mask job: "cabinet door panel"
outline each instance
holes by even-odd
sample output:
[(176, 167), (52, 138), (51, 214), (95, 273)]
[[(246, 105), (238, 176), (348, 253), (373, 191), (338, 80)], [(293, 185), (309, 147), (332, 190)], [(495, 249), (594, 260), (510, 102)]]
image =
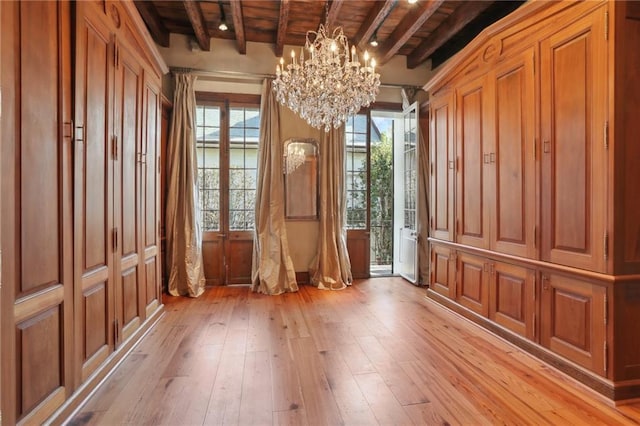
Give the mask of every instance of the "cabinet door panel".
[(606, 43), (602, 37), (604, 18), (602, 8), (573, 24), (541, 43), (541, 100), (542, 166), (542, 255), (544, 260), (571, 266), (604, 272), (605, 265), (603, 240), (605, 228), (606, 198), (605, 190), (606, 166), (603, 137), (606, 118)]
[(493, 264), (490, 290), (490, 301), (489, 318), (499, 324), (518, 334), (533, 340), (535, 333), (534, 327), (535, 285), (535, 273), (528, 269), (497, 262)]
[(489, 267), (483, 258), (463, 253), (458, 252), (457, 257), (457, 271), (456, 276), (457, 296), (457, 300), (460, 304), (481, 315), (487, 316), (489, 311), (488, 300), (489, 291), (485, 270)]
[(605, 321), (605, 306), (606, 288), (559, 275), (543, 276), (542, 284), (541, 331), (541, 343), (553, 351), (601, 375), (605, 375)]
[(533, 49), (509, 62), (498, 66), (495, 73), (495, 115), (496, 119), (495, 154), (490, 160), (491, 164), (495, 161), (494, 189), (495, 193), (495, 211), (491, 214), (492, 230), (492, 248), (498, 251), (520, 256), (535, 257), (534, 228), (536, 222), (535, 211), (535, 187), (534, 120), (535, 119), (534, 96)]
[(480, 78), (463, 86), (457, 91), (456, 114), (456, 123), (457, 127), (456, 142), (457, 171), (456, 178), (456, 224), (457, 242), (483, 248), (489, 248), (489, 216), (487, 200), (489, 182), (486, 177), (492, 152), (492, 148), (490, 140), (490, 117), (488, 106), (488, 94), (486, 78)]
[(454, 236), (453, 229), (453, 186), (454, 174), (453, 129), (452, 116), (453, 112), (451, 95), (442, 95), (432, 100), (431, 121), (430, 165), (431, 169), (431, 201), (430, 210), (431, 214), (430, 223), (432, 236), (443, 240), (452, 241)]
[(443, 296), (453, 299), (455, 298), (455, 272), (453, 269), (455, 265), (453, 264), (451, 256), (451, 249), (432, 244), (431, 255), (432, 268), (430, 288)]

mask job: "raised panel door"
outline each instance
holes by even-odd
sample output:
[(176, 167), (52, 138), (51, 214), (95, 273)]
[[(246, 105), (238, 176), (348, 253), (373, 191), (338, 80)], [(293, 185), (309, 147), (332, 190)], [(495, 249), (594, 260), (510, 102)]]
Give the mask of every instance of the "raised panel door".
[(604, 146), (604, 135), (606, 127), (607, 83), (607, 45), (604, 35), (605, 15), (602, 7), (568, 26), (541, 43), (541, 98), (542, 178), (541, 182), (542, 202), (542, 227), (541, 231), (543, 260), (570, 266), (604, 272), (606, 268), (605, 255), (605, 219), (607, 202), (605, 182), (606, 176), (606, 152)]
[(535, 272), (532, 270), (500, 262), (496, 262), (491, 265), (490, 275), (489, 318), (498, 324), (522, 336), (534, 340), (535, 336), (535, 319), (534, 321), (536, 296), (535, 279)]
[(501, 252), (531, 258), (535, 258), (536, 195), (536, 166), (534, 148), (535, 126), (534, 89), (534, 51), (530, 49), (517, 57), (497, 66), (492, 76), (495, 86), (495, 146), (489, 157), (494, 201), (491, 216), (491, 249)]
[(431, 276), (430, 289), (448, 298), (455, 299), (456, 295), (455, 276), (455, 261), (452, 255), (451, 249), (433, 244), (431, 246)]
[(606, 326), (605, 322), (606, 312), (606, 287), (593, 284), (576, 279), (554, 274), (542, 275), (541, 319), (541, 341), (542, 345), (572, 361), (601, 375), (606, 375)]
[(458, 252), (456, 256), (456, 300), (463, 306), (471, 310), (480, 315), (488, 316), (489, 310), (489, 288), (488, 277), (491, 265), (486, 259), (481, 257), (462, 252)]
[(490, 101), (491, 91), (486, 77), (482, 77), (465, 84), (456, 90), (456, 168), (456, 242), (482, 248), (489, 248), (491, 201), (490, 195), (491, 187), (490, 173), (491, 169), (491, 158), (495, 155), (493, 151)]
[(431, 236), (438, 239), (452, 241), (454, 237), (453, 217), (454, 171), (455, 160), (454, 153), (453, 100), (450, 94), (435, 96), (431, 101), (431, 108), (430, 153), (430, 222)]
[(61, 406), (74, 389), (72, 364), (73, 284), (71, 177), (71, 89), (68, 77), (71, 67), (69, 20), (71, 15), (69, 2), (32, 1), (28, 2), (1, 2), (2, 60), (2, 142), (1, 148), (2, 168), (2, 353), (2, 421), (6, 424), (40, 424)]
[(140, 156), (141, 137), (143, 68), (131, 53), (119, 43), (115, 71), (115, 93), (114, 106), (115, 132), (117, 136), (113, 143), (118, 144), (113, 149), (112, 157), (114, 169), (114, 227), (117, 233), (114, 257), (115, 297), (115, 314), (117, 321), (116, 345), (127, 338), (141, 323), (144, 318), (141, 308), (140, 293), (144, 275), (144, 268), (140, 242), (142, 236), (140, 223), (142, 195)]
[(95, 11), (94, 6), (87, 2), (77, 2), (76, 7), (75, 87), (74, 208), (74, 259), (76, 354), (79, 380), (84, 380), (114, 351), (114, 298), (115, 294), (114, 249), (117, 237), (114, 228), (114, 212), (112, 142), (114, 121), (112, 112), (115, 52), (112, 36)]

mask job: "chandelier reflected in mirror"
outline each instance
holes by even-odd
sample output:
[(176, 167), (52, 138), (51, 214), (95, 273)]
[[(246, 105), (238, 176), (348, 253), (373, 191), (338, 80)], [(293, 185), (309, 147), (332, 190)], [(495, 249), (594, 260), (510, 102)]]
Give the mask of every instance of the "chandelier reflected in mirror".
[(320, 24), (318, 31), (307, 31), (305, 47), (300, 49), (299, 58), (296, 58), (295, 51), (291, 51), (291, 63), (285, 66), (283, 57), (276, 68), (276, 78), (273, 85), (277, 101), (291, 109), (313, 127), (329, 132), (331, 127), (338, 128), (348, 117), (357, 114), (362, 107), (368, 107), (375, 99), (378, 93), (380, 82), (380, 75), (375, 71), (376, 61), (365, 51), (361, 61), (354, 46), (349, 49), (348, 41), (341, 27), (335, 28), (329, 37), (328, 28)]
[(303, 164), (306, 160), (306, 152), (302, 144), (298, 143), (292, 143), (286, 153), (285, 158), (285, 173), (290, 174)]

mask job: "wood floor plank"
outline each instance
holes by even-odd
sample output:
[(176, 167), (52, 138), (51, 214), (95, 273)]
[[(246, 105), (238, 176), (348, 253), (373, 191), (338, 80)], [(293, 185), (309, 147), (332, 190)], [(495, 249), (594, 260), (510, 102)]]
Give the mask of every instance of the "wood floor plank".
[(395, 277), (357, 281), (343, 292), (322, 291), (310, 286), (301, 286), (299, 292), (272, 297), (250, 292), (249, 286), (209, 287), (200, 298), (164, 297), (165, 314), (68, 423), (72, 425), (200, 425), (223, 424), (258, 425), (264, 424), (301, 425), (447, 424), (452, 425), (544, 425), (640, 424), (640, 402), (617, 407), (569, 377), (426, 298), (424, 290)]

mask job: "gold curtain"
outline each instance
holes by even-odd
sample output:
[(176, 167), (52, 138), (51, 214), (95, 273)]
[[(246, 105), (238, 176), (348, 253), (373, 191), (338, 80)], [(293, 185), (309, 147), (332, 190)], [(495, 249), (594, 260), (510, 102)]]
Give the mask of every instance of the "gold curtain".
[(429, 279), (430, 263), (428, 238), (429, 236), (429, 207), (428, 202), (429, 176), (428, 172), (429, 168), (428, 135), (422, 132), (422, 126), (418, 124), (419, 138), (420, 144), (418, 150), (418, 242), (419, 282), (423, 285), (429, 285)]
[(293, 263), (290, 256), (285, 223), (284, 206), (284, 178), (282, 170), (283, 143), (280, 136), (280, 117), (279, 106), (273, 94), (271, 81), (265, 80), (262, 91), (260, 114), (260, 131), (256, 198), (255, 203), (255, 225), (252, 264), (252, 291), (273, 295), (289, 292), (294, 292), (298, 290)]
[(346, 245), (346, 230), (345, 226), (346, 210), (345, 153), (345, 143), (344, 126), (322, 134), (320, 144), (320, 217), (318, 243), (317, 252), (310, 265), (310, 272), (311, 282), (320, 289), (340, 290), (351, 284), (352, 280), (351, 267)]
[(195, 136), (195, 111), (196, 105), (194, 88), (195, 76), (183, 73), (176, 73), (172, 121), (168, 145), (167, 170), (167, 186), (166, 219), (167, 241), (166, 245), (168, 276), (168, 291), (172, 296), (187, 295), (191, 297), (197, 297), (203, 293), (205, 282), (201, 249), (202, 235), (198, 220), (199, 214)]

